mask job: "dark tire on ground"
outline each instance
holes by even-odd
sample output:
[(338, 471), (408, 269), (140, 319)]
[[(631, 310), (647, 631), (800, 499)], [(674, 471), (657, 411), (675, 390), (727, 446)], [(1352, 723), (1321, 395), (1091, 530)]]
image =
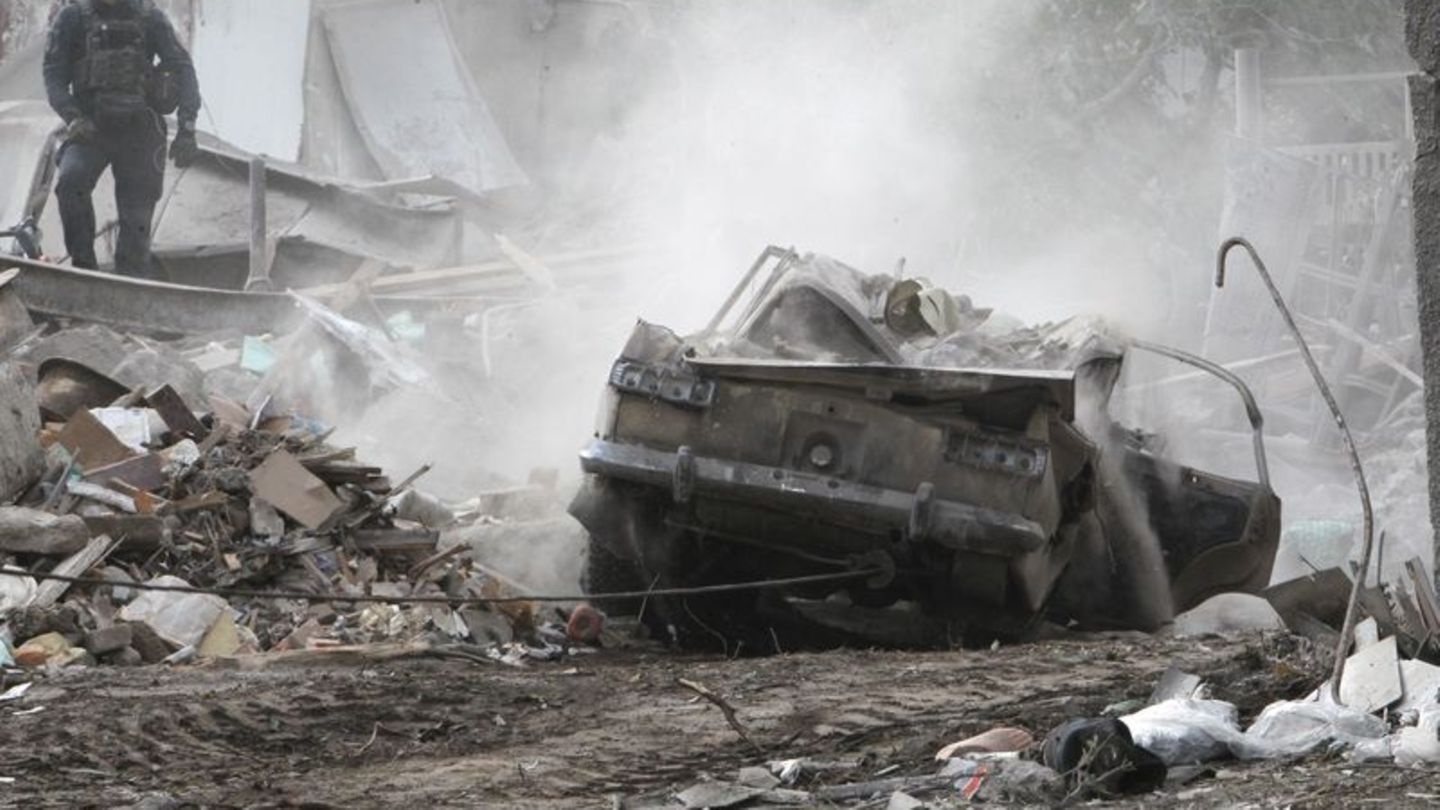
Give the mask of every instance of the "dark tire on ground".
[[(581, 578), (582, 590), (587, 594), (599, 594), (628, 592), (644, 590), (649, 584), (643, 581), (641, 572), (636, 564), (615, 554), (607, 544), (593, 535), (588, 535), (586, 563)], [(609, 615), (636, 615), (642, 601), (634, 599), (617, 599), (591, 598), (591, 604)]]

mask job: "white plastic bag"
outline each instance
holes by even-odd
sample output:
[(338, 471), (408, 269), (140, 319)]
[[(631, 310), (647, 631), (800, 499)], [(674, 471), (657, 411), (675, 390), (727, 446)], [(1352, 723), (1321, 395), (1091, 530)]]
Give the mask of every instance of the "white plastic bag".
[[(120, 618), (125, 621), (145, 622), (162, 638), (178, 646), (197, 645), (228, 605), (224, 599), (214, 595), (159, 591), (144, 591), (140, 596), (120, 610)], [(148, 583), (184, 587), (190, 583), (168, 574), (152, 579)]]
[(1205, 699), (1173, 698), (1119, 718), (1129, 729), (1136, 744), (1160, 758), (1167, 766), (1204, 763), (1230, 754), (1232, 744), (1242, 738), (1238, 725), (1238, 712), (1235, 706), (1224, 701)]
[(1276, 702), (1266, 707), (1232, 750), (1237, 757), (1244, 759), (1277, 759), (1301, 756), (1333, 744), (1351, 747), (1362, 741), (1385, 737), (1388, 729), (1384, 721), (1365, 712), (1333, 703), (1327, 689), (1322, 689), (1318, 700)]
[(1396, 736), (1394, 744), (1395, 764), (1404, 767), (1425, 767), (1440, 764), (1440, 705), (1430, 704), (1421, 708), (1418, 725), (1411, 727), (1402, 728)]

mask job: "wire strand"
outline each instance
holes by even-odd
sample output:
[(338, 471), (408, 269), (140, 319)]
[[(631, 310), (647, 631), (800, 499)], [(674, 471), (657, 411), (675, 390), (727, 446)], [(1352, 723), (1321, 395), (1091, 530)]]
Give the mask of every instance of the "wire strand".
[(63, 582), (75, 585), (88, 585), (151, 591), (211, 595), (229, 598), (280, 599), (318, 601), (383, 603), (388, 604), (504, 604), (527, 602), (562, 603), (596, 600), (646, 599), (652, 597), (685, 596), (748, 590), (762, 590), (817, 583), (851, 580), (883, 573), (882, 569), (873, 568), (862, 570), (725, 584), (609, 593), (569, 595), (524, 595), (493, 597), (395, 596), (368, 594), (321, 593), (299, 591), (266, 591), (236, 588), (206, 588), (188, 585), (119, 582), (103, 579), (4, 569), (0, 569), (0, 575)]

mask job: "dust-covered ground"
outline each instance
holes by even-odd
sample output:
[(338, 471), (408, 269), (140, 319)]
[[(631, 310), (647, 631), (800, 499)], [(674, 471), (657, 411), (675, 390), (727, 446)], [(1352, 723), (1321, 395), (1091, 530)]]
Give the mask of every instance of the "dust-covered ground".
[[(776, 758), (868, 755), (860, 769), (839, 781), (935, 772), (934, 751), (943, 744), (999, 724), (1023, 726), (1040, 736), (1065, 719), (1098, 714), (1108, 703), (1146, 696), (1163, 670), (1173, 664), (1205, 676), (1217, 697), (1236, 702), (1247, 718), (1272, 699), (1299, 696), (1314, 685), (1314, 662), (1294, 639), (1273, 636), (1230, 639), (1107, 638), (950, 653), (835, 652), (734, 660), (611, 650), (525, 668), (435, 660), (400, 660), (379, 665), (242, 672), (204, 667), (64, 671), (0, 711), (5, 807), (121, 806), (149, 799), (151, 806), (257, 807), (464, 807), (553, 808), (610, 807), (661, 799), (709, 775), (731, 779), (739, 767)], [(1216, 776), (1128, 802), (1128, 806), (1287, 807), (1424, 806), (1440, 788), (1440, 775), (1310, 759), (1290, 764), (1218, 763)], [(762, 752), (743, 741), (716, 708), (676, 682), (683, 677), (722, 694)]]

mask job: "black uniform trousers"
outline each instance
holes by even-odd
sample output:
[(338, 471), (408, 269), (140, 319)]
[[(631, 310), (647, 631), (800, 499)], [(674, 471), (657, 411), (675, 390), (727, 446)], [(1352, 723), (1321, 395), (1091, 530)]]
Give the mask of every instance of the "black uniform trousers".
[(144, 278), (156, 278), (151, 255), (151, 228), (155, 207), (162, 193), (165, 167), (167, 126), (162, 116), (147, 111), (122, 119), (97, 121), (99, 134), (81, 141), (68, 141), (61, 146), (58, 157), (58, 171), (55, 190), (67, 248), (73, 266), (95, 270), (98, 266), (94, 246), (97, 225), (92, 196), (96, 184), (107, 167), (112, 169), (118, 222), (118, 230), (114, 255), (116, 271), (123, 275)]

